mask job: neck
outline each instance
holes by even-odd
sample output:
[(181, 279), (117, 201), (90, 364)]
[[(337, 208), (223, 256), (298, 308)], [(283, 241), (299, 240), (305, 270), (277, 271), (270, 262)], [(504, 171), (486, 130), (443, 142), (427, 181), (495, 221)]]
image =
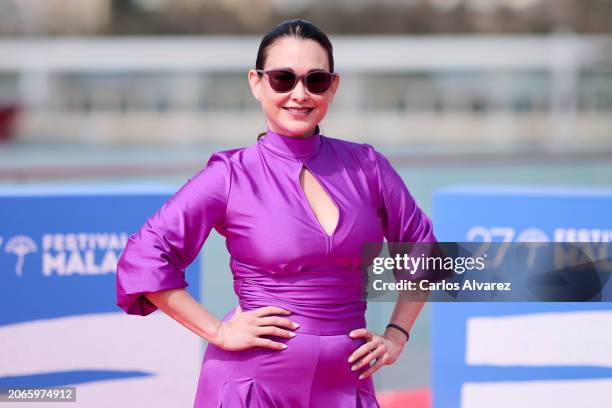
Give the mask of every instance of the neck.
[(307, 158), (315, 155), (319, 148), (321, 142), (318, 125), (311, 133), (310, 131), (308, 136), (286, 136), (276, 132), (268, 128), (265, 136), (261, 142), (262, 142), (264, 146), (276, 153), (284, 156), (298, 158)]
[(319, 133), (319, 126), (317, 125), (312, 129), (302, 135), (289, 135), (277, 130), (274, 128), (268, 125), (268, 131), (275, 133), (284, 137), (299, 138), (307, 138)]

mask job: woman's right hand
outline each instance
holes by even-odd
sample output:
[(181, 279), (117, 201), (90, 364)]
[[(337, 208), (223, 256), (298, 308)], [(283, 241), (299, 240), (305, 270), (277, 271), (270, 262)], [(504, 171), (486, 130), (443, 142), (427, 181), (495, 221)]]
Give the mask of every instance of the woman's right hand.
[(211, 342), (222, 349), (229, 351), (238, 351), (248, 349), (254, 347), (263, 347), (278, 350), (282, 350), (288, 347), (285, 344), (268, 339), (259, 337), (264, 335), (291, 338), (296, 335), (291, 331), (282, 329), (281, 327), (292, 329), (299, 327), (298, 324), (282, 317), (268, 315), (273, 315), (282, 314), (287, 315), (293, 313), (289, 311), (275, 306), (268, 306), (252, 310), (253, 311), (242, 312), (239, 304), (234, 314), (228, 321), (221, 321), (218, 328), (216, 335)]

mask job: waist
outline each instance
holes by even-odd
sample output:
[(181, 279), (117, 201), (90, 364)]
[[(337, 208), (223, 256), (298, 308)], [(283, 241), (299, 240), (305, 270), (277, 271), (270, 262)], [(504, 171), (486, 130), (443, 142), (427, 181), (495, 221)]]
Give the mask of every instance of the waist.
[(238, 295), (240, 305), (243, 311), (252, 310), (267, 306), (275, 306), (293, 312), (289, 315), (279, 315), (294, 321), (301, 326), (295, 332), (322, 335), (331, 335), (346, 334), (355, 329), (365, 327), (365, 313), (367, 306), (366, 302), (361, 299), (359, 286), (348, 286), (341, 287), (310, 285), (295, 285), (286, 286), (276, 282), (271, 285), (267, 285), (247, 279), (238, 281), (236, 294)]
[[(358, 312), (347, 316), (346, 313), (340, 313), (334, 316), (334, 312), (330, 312), (327, 316), (323, 317), (314, 315), (305, 314), (279, 302), (253, 307), (240, 301), (240, 306), (243, 312), (266, 306), (276, 306), (293, 312), (288, 315), (282, 314), (276, 315), (290, 320), (299, 324), (298, 329), (288, 329), (297, 333), (301, 333), (319, 335), (339, 335), (344, 334), (348, 336), (348, 333), (353, 330), (366, 327), (365, 310), (365, 306), (362, 312)], [(234, 308), (226, 314), (223, 320), (229, 320), (234, 313), (236, 308)]]
[(292, 330), (297, 333), (301, 333), (319, 335), (340, 335), (344, 334), (348, 336), (349, 332), (356, 329), (366, 327), (365, 315), (355, 316), (348, 319), (327, 320), (298, 314), (299, 313), (293, 313), (285, 317), (299, 324), (299, 328)]

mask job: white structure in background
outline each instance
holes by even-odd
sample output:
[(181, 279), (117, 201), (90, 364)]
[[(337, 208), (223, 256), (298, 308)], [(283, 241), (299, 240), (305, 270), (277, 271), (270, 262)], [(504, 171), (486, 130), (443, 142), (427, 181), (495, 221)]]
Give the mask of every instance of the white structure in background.
[[(611, 344), (612, 310), (594, 311), (550, 312), (494, 317), (472, 317), (467, 322), (465, 361), (467, 365), (501, 367), (594, 367), (606, 369), (612, 368), (612, 351)], [(579, 406), (590, 407), (612, 406), (611, 392), (612, 378), (581, 379), (559, 379), (520, 381), (497, 381), (464, 383), (461, 390), (461, 408), (486, 408), (494, 406), (499, 408), (528, 407), (544, 407), (567, 408)]]
[[(560, 34), (552, 36), (469, 37), (447, 36), (424, 37), (386, 36), (333, 38), (337, 70), (341, 75), (341, 87), (324, 125), (324, 132), (334, 136), (379, 143), (437, 145), (522, 145), (569, 149), (608, 146), (612, 127), (612, 36), (581, 36)], [(157, 143), (186, 144), (208, 142), (249, 143), (266, 126), (263, 117), (250, 91), (245, 74), (254, 63), (259, 37), (221, 37), (131, 38), (88, 39), (0, 40), (0, 89), (4, 103), (9, 99), (22, 108), (18, 138), (25, 141), (77, 141), (97, 143)]]

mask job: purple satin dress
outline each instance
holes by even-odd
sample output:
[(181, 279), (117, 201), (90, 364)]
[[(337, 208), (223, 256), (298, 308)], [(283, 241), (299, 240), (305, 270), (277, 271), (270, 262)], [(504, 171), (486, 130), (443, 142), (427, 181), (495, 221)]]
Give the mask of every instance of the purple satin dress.
[[(197, 408), (259, 408), (378, 407), (372, 378), (357, 379), (366, 368), (353, 372), (347, 358), (366, 340), (349, 338), (348, 332), (365, 326), (366, 301), (362, 297), (360, 243), (365, 242), (382, 242), (385, 236), (389, 242), (435, 242), (431, 221), (418, 207), (400, 177), (385, 157), (368, 145), (340, 140), (317, 134), (307, 138), (292, 138), (268, 131), (265, 137), (249, 147), (214, 153), (206, 167), (194, 176), (153, 215), (139, 231), (130, 237), (117, 268), (117, 304), (129, 314), (146, 315), (157, 309), (142, 293), (187, 287), (183, 271), (195, 258), (213, 227), (226, 238), (235, 291), (243, 311), (274, 305), (294, 312), (286, 317), (300, 324), (293, 339), (270, 337), (289, 346), (281, 351), (257, 347), (242, 351), (225, 351), (209, 343), (205, 353), (194, 404)], [(320, 183), (339, 210), (339, 222), (329, 236), (317, 221), (298, 179), (303, 165)], [(233, 315), (233, 308), (224, 316), (225, 321)]]

